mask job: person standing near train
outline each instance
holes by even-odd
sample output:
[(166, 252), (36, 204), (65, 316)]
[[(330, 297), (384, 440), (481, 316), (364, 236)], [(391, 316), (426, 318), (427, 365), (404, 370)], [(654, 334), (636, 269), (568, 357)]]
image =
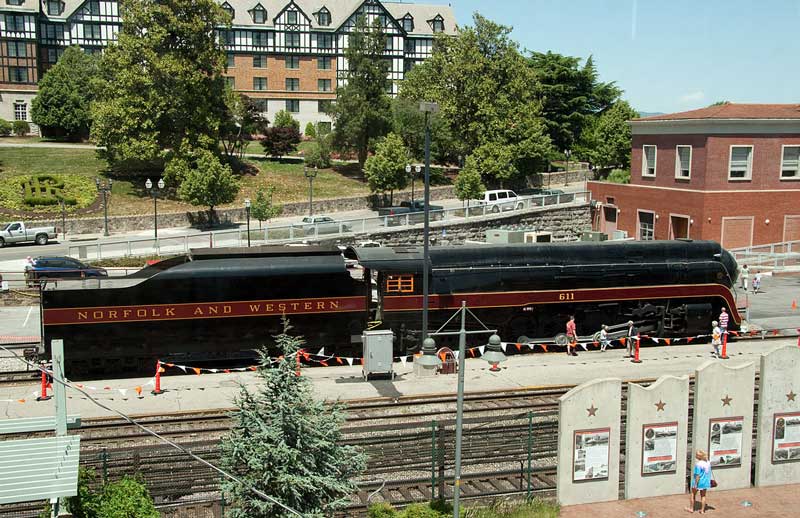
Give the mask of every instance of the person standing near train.
[(740, 286), (744, 291), (746, 293), (748, 289), (749, 274), (749, 270), (748, 265), (744, 264), (741, 270), (740, 281), (741, 281)]
[(719, 327), (722, 333), (727, 333), (728, 326), (729, 322), (729, 315), (725, 307), (721, 307), (721, 312), (718, 318)]
[(567, 345), (567, 355), (578, 356), (577, 352), (575, 351), (577, 344), (577, 338), (575, 318), (574, 316), (570, 316), (569, 320), (566, 325)]
[(633, 357), (633, 351), (635, 347), (635, 343), (634, 342), (637, 338), (638, 330), (635, 326), (633, 321), (628, 321), (627, 325), (626, 340), (626, 357), (631, 358)]
[(610, 344), (609, 345), (608, 332), (608, 326), (602, 324), (599, 338), (600, 344), (600, 351), (605, 352), (607, 348)]

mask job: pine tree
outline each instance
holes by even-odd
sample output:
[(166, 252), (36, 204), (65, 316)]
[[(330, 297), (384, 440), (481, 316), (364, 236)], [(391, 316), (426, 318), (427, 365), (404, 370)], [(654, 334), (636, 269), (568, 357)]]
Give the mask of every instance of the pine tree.
[(231, 433), (222, 442), (223, 465), (241, 476), (243, 483), (225, 482), (223, 489), (232, 507), (227, 515), (231, 518), (288, 517), (289, 513), (275, 503), (260, 498), (249, 489), (256, 488), (305, 516), (323, 516), (342, 508), (356, 488), (352, 479), (362, 473), (365, 467), (365, 455), (354, 447), (342, 445), (340, 428), (344, 420), (343, 407), (338, 404), (330, 406), (316, 399), (310, 378), (296, 376), (296, 357), (304, 342), (300, 338), (288, 336), (288, 325), (282, 334), (276, 337), (276, 344), (282, 354), (277, 363), (272, 366), (266, 347), (261, 352), (261, 364), (257, 373), (264, 383), (253, 393), (243, 386), (235, 402), (237, 409), (233, 414), (234, 424)]

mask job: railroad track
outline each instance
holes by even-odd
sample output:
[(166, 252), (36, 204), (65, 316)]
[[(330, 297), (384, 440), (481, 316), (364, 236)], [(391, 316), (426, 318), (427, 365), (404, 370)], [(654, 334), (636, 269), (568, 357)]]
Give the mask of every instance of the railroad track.
[(31, 383), (40, 381), (41, 376), (40, 371), (28, 370), (26, 371), (7, 371), (0, 373), (0, 385), (30, 385)]

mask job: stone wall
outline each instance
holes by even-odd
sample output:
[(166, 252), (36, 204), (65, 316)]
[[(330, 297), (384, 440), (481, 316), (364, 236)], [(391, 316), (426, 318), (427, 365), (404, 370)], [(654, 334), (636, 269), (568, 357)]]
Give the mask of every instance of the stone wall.
[[(487, 229), (498, 229), (534, 231), (550, 231), (554, 241), (573, 241), (578, 239), (583, 231), (590, 230), (591, 224), (589, 205), (544, 209), (537, 209), (521, 213), (517, 211), (502, 214), (471, 218), (466, 222), (455, 224), (449, 222), (431, 222), (431, 243), (437, 245), (454, 245), (463, 244), (466, 240), (484, 241)], [(390, 229), (336, 240), (344, 245), (367, 240), (375, 240), (386, 246), (405, 246), (422, 245), (423, 232), (422, 225), (404, 229)]]
[(530, 177), (535, 181), (540, 180), (541, 184), (533, 186), (548, 189), (557, 189), (564, 186), (565, 183), (580, 182), (593, 179), (593, 172), (587, 169), (551, 172), (545, 172)]
[[(314, 214), (324, 214), (345, 211), (369, 209), (389, 202), (380, 196), (362, 196), (356, 197), (314, 200)], [(158, 215), (159, 228), (184, 227), (188, 226), (203, 227), (208, 224), (208, 211), (196, 211), (195, 212), (167, 213)], [(109, 233), (115, 233), (151, 229), (153, 224), (153, 213), (143, 215), (119, 216), (109, 217)], [(68, 218), (66, 222), (67, 236), (78, 234), (98, 234), (104, 231), (104, 217), (80, 218)], [(217, 224), (226, 225), (244, 221), (246, 217), (244, 208), (218, 209), (216, 215), (218, 219)], [(283, 205), (282, 216), (294, 216), (306, 214), (308, 210), (308, 202), (296, 202)], [(431, 201), (454, 198), (454, 189), (451, 185), (431, 188)], [(60, 234), (62, 230), (61, 217), (51, 219), (35, 221), (35, 226), (55, 226)], [(411, 191), (394, 193), (393, 202), (396, 204), (411, 197)], [(421, 197), (422, 190), (414, 192), (416, 197)]]

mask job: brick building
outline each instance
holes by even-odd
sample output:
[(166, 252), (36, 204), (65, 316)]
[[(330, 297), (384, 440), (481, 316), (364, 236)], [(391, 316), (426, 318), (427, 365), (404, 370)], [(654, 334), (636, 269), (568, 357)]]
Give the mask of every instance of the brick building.
[[(398, 83), (412, 66), (430, 56), (435, 33), (456, 34), (455, 15), (449, 5), (429, 5), (371, 0), (217, 0), (233, 21), (230, 29), (219, 29), (218, 36), (228, 52), (226, 75), (235, 89), (253, 98), (270, 120), (280, 109), (288, 109), (301, 122), (301, 131), (307, 122), (329, 123), (330, 119), (324, 112), (326, 105), (334, 99), (336, 86), (346, 76), (347, 64), (344, 56), (349, 34), (359, 16), (364, 15), (369, 23), (379, 18), (387, 35), (384, 57), (388, 61), (392, 95), (398, 92)], [(101, 52), (109, 42), (114, 41), (122, 23), (117, 0), (2, 0), (0, 7), (0, 119), (30, 121), (30, 103), (36, 94), (38, 80), (69, 45), (78, 45), (89, 53)]]
[(800, 104), (736, 104), (728, 103), (696, 110), (636, 119), (630, 122), (632, 133), (631, 182), (625, 185), (605, 182), (589, 182), (588, 187), (596, 204), (593, 227), (609, 234), (619, 229), (639, 240), (685, 238), (716, 240), (729, 248), (800, 239)]

